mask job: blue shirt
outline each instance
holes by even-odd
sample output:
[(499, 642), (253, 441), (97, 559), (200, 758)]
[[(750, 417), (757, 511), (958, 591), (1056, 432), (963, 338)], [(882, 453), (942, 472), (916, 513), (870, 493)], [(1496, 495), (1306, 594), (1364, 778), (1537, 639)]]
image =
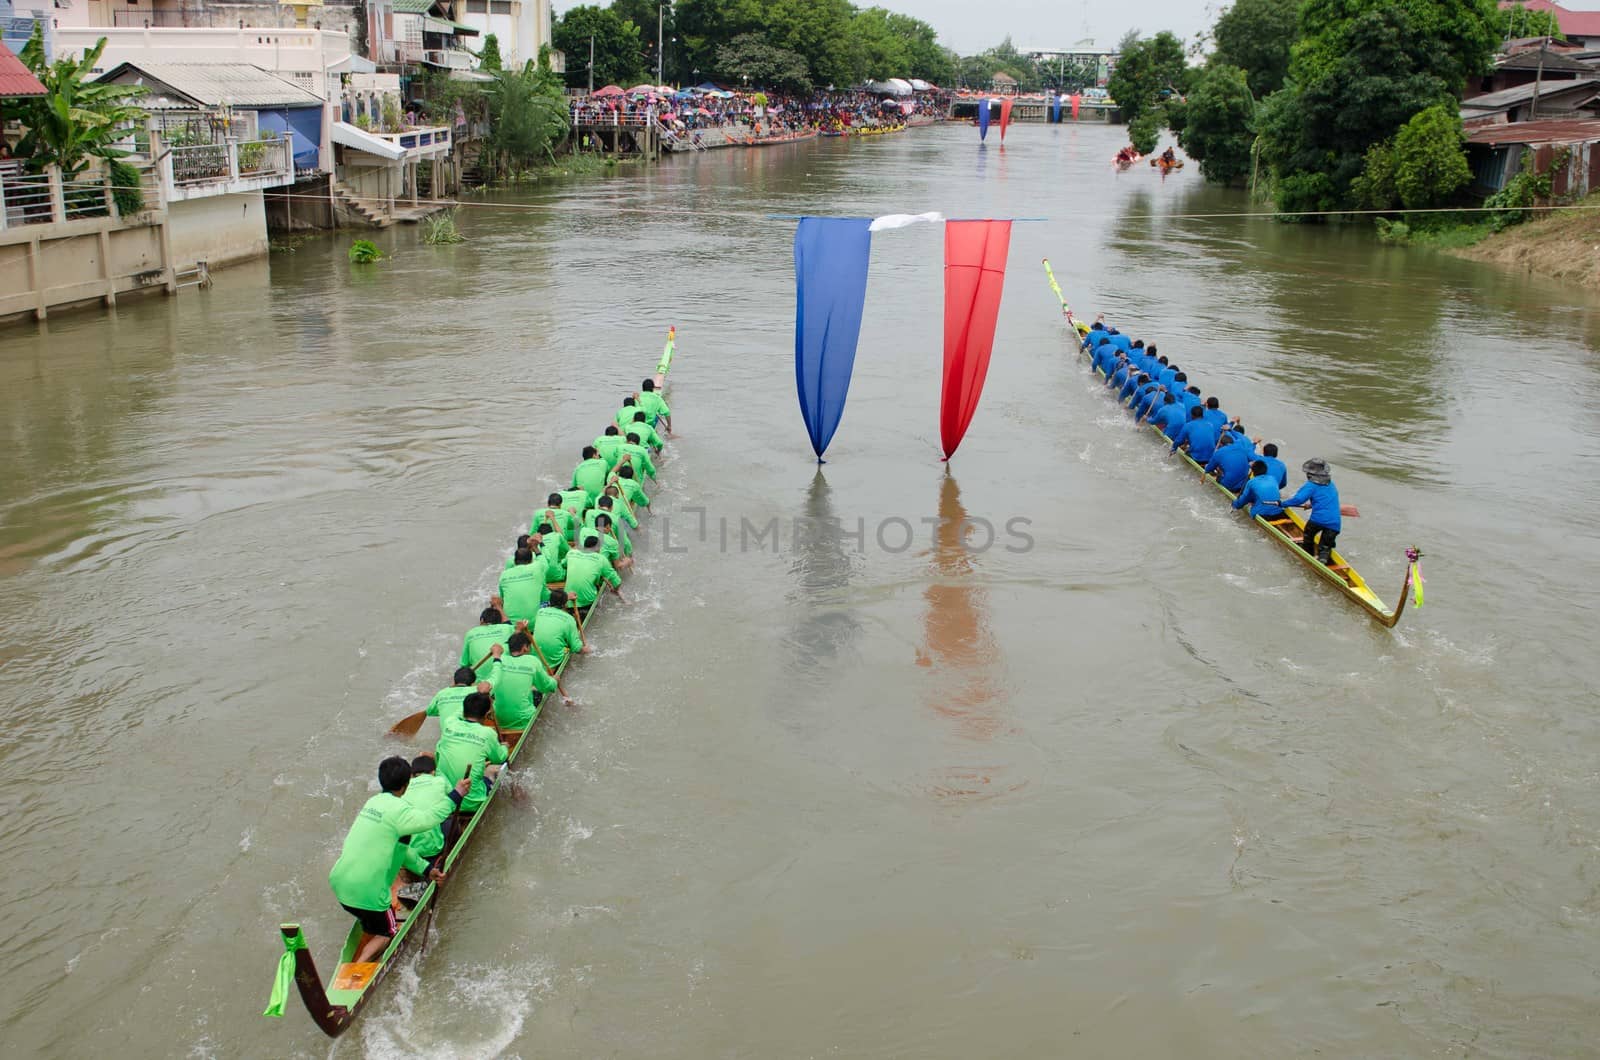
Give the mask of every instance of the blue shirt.
[(1268, 466), (1268, 476), (1274, 479), (1280, 490), (1287, 487), (1287, 469), (1285, 463), (1275, 457), (1263, 456), (1259, 458)]
[(1137, 416), (1143, 417), (1148, 414), (1160, 392), (1157, 384), (1151, 383), (1142, 388), (1133, 405)]
[(1203, 419), (1196, 420), (1191, 419), (1183, 427), (1173, 443), (1172, 452), (1186, 442), (1189, 446), (1189, 455), (1195, 461), (1203, 465), (1209, 462), (1215, 451), (1218, 439), (1218, 433), (1214, 427)]
[(1176, 371), (1169, 365), (1163, 367), (1159, 374), (1155, 377), (1158, 382), (1167, 387), (1170, 391), (1175, 390), (1175, 385)]
[(1108, 358), (1114, 356), (1116, 348), (1110, 341), (1099, 341), (1092, 351), (1092, 363), (1094, 368), (1103, 370)]
[(1129, 352), (1132, 348), (1132, 339), (1128, 336), (1119, 332), (1114, 332), (1111, 337), (1113, 343), (1124, 352)]
[(1340, 501), (1337, 487), (1331, 483), (1323, 485), (1307, 481), (1293, 496), (1283, 502), (1285, 506), (1293, 507), (1310, 499), (1311, 505), (1309, 521), (1336, 532), (1341, 529)]
[(1207, 408), (1204, 413), (1204, 419), (1217, 427), (1220, 433), (1225, 428), (1230, 421), (1227, 415), (1223, 410)]
[(1190, 392), (1186, 388), (1180, 398), (1185, 410), (1185, 415), (1189, 415), (1189, 410), (1202, 405), (1203, 401), (1200, 395)]
[(1131, 369), (1130, 365), (1125, 363), (1119, 366), (1107, 384), (1119, 388), (1126, 383), (1128, 375)]
[(1161, 429), (1164, 435), (1170, 439), (1175, 438), (1184, 421), (1181, 406), (1175, 403), (1168, 405), (1164, 405), (1151, 418), (1151, 422)]
[(1126, 404), (1137, 390), (1139, 385), (1137, 382), (1137, 376), (1131, 370), (1119, 394), (1119, 400)]
[(1205, 467), (1206, 474), (1220, 469), (1219, 482), (1231, 492), (1237, 492), (1244, 486), (1249, 476), (1250, 455), (1244, 446), (1234, 443), (1224, 446), (1219, 444)]
[(1264, 515), (1269, 518), (1282, 514), (1279, 487), (1269, 474), (1252, 477), (1239, 492), (1233, 503), (1233, 508), (1237, 510), (1247, 503), (1251, 505), (1249, 512), (1251, 518)]

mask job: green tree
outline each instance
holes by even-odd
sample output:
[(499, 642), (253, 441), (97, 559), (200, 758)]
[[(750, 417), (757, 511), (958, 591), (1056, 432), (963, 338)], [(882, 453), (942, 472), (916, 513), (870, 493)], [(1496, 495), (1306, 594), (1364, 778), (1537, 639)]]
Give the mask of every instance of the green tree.
[(497, 35), (493, 33), (489, 33), (483, 38), (482, 47), (479, 57), (481, 70), (491, 73), (499, 72), (504, 68)]
[(676, 50), (671, 42), (677, 32), (675, 11), (671, 2), (659, 3), (655, 0), (611, 0), (610, 10), (625, 21), (630, 21), (640, 29), (642, 63), (647, 72), (645, 79), (653, 81), (657, 64), (658, 29), (662, 45), (667, 51), (666, 62), (663, 66), (663, 77), (672, 81), (677, 64)]
[(1248, 84), (1248, 72), (1242, 68), (1212, 61), (1202, 73), (1186, 103), (1179, 141), (1185, 152), (1198, 161), (1202, 174), (1210, 181), (1226, 184), (1239, 184), (1247, 180), (1251, 173), (1255, 107)]
[(1298, 31), (1298, 4), (1291, 0), (1238, 0), (1218, 19), (1214, 31), (1215, 49), (1211, 63), (1241, 68), (1246, 72), (1249, 89), (1257, 100), (1281, 88), (1290, 64), (1290, 50)]
[(574, 87), (586, 85), (589, 77), (588, 64), (591, 36), (594, 44), (594, 83), (596, 87), (611, 83), (627, 87), (645, 80), (645, 73), (640, 28), (634, 23), (621, 17), (612, 9), (583, 4), (568, 10), (555, 25), (552, 37), (553, 44), (568, 56), (567, 82)]
[(145, 121), (146, 111), (131, 102), (146, 92), (140, 87), (93, 82), (92, 73), (107, 43), (103, 37), (79, 58), (62, 58), (53, 63), (46, 61), (41, 27), (36, 23), (32, 36), (18, 56), (47, 90), (44, 96), (18, 101), (12, 113), (26, 129), (16, 148), (17, 157), (27, 159), (32, 170), (56, 164), (69, 181), (84, 171), (92, 158), (115, 159), (130, 153), (116, 146)]
[(812, 88), (808, 65), (803, 57), (797, 53), (768, 45), (758, 34), (742, 34), (718, 48), (714, 70), (725, 82), (790, 91), (805, 92)]
[(1403, 205), (1410, 209), (1421, 209), (1443, 205), (1458, 191), (1470, 183), (1472, 175), (1463, 147), (1464, 139), (1463, 126), (1454, 102), (1431, 107), (1413, 116), (1396, 134), (1394, 152), (1394, 187)]
[(1182, 41), (1172, 33), (1163, 31), (1150, 38), (1141, 40), (1122, 51), (1107, 86), (1110, 96), (1117, 104), (1125, 121), (1132, 123), (1147, 111), (1156, 109), (1165, 98), (1183, 93), (1187, 75), (1186, 61)]
[(1538, 37), (1549, 37), (1555, 40), (1565, 40), (1554, 12), (1547, 10), (1529, 10), (1523, 3), (1517, 3), (1498, 9), (1497, 36), (1503, 39), (1522, 39)]
[(1164, 119), (1161, 107), (1152, 107), (1144, 110), (1127, 125), (1130, 144), (1141, 154), (1151, 154), (1158, 144)]
[(565, 100), (558, 91), (552, 89), (547, 65), (540, 67), (529, 61), (521, 71), (500, 71), (486, 87), (491, 126), (488, 146), (500, 164), (512, 171), (528, 168), (544, 157), (554, 161), (553, 146), (570, 131), (569, 114)]
[(1384, 141), (1371, 146), (1364, 157), (1362, 172), (1352, 182), (1351, 194), (1354, 204), (1361, 209), (1390, 210), (1400, 201), (1395, 182), (1395, 155), (1393, 141)]
[(911, 59), (908, 43), (890, 23), (890, 13), (882, 8), (874, 7), (856, 13), (851, 21), (850, 30), (866, 76), (871, 78), (910, 77)]

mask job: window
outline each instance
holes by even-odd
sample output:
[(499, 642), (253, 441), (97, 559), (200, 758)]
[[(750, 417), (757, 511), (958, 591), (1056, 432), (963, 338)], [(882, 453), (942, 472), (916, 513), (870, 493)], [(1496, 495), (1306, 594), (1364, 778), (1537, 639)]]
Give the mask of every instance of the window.
[(511, 15), (513, 12), (513, 0), (489, 0), (489, 13), (494, 14)]
[(467, 0), (466, 5), (466, 12), (470, 14), (483, 14), (487, 13), (488, 5), (488, 0)]

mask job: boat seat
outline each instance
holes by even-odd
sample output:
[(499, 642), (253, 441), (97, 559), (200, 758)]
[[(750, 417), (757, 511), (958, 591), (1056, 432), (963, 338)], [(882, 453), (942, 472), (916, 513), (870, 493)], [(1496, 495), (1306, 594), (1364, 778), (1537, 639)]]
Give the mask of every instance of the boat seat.
[(380, 962), (344, 962), (337, 967), (330, 985), (331, 989), (351, 991), (362, 991), (369, 985), (380, 966)]

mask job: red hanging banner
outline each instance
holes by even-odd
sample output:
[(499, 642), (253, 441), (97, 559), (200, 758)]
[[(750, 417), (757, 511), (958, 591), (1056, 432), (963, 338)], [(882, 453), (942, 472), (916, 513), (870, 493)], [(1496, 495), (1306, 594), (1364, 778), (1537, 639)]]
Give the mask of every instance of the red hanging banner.
[(986, 378), (1001, 299), (1011, 226), (1010, 220), (947, 221), (945, 245), (945, 313), (944, 358), (940, 419), (941, 439), (946, 461), (956, 451), (972, 419)]
[(1003, 144), (1007, 127), (1011, 119), (1011, 114), (1014, 101), (1011, 96), (1002, 97), (999, 123), (1000, 139)]

